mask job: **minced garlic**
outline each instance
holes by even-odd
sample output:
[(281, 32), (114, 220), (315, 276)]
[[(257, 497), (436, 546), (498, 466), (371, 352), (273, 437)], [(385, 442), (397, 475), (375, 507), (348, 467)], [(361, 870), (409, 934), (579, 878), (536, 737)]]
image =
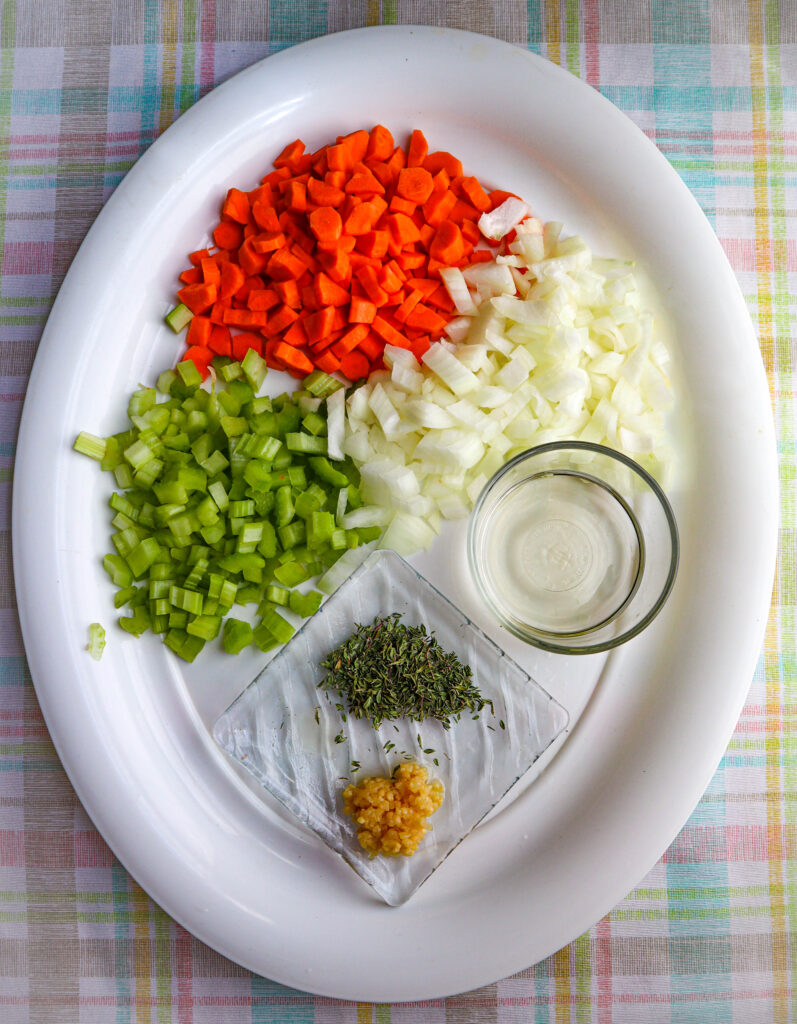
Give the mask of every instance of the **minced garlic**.
[(358, 827), (357, 836), (361, 846), (373, 857), (379, 854), (387, 856), (413, 856), (429, 827), (427, 818), (437, 811), (443, 802), (444, 792), (442, 782), (428, 782), (426, 768), (414, 762), (401, 764), (390, 778), (379, 777), (367, 778), (356, 784), (349, 785), (343, 794), (345, 813), (351, 815)]

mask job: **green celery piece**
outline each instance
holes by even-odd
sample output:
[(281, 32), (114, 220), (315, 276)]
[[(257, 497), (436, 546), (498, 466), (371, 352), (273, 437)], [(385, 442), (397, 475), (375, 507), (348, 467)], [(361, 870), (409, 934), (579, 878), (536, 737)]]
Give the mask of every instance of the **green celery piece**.
[(224, 454), (218, 448), (199, 464), (209, 477), (215, 477), (229, 466), (229, 461)]
[(207, 414), (199, 409), (194, 409), (188, 413), (186, 420), (185, 427), (186, 431), (190, 437), (196, 437), (208, 428), (209, 422)]
[(149, 613), (142, 607), (135, 607), (131, 616), (121, 617), (118, 619), (118, 623), (121, 628), (132, 635), (141, 636), (146, 630), (150, 628), (151, 623)]
[(241, 402), (235, 396), (231, 389), (231, 384), (230, 389), (226, 391), (221, 392), (219, 396), (219, 404), (227, 416), (232, 417), (238, 417), (241, 409)]
[(302, 489), (307, 488), (307, 479), (304, 466), (289, 466), (286, 471), (288, 481), (292, 487)]
[(370, 542), (379, 538), (383, 532), (381, 527), (377, 526), (358, 528), (356, 531), (362, 544), (365, 544)]
[(203, 527), (211, 526), (219, 520), (219, 511), (212, 497), (208, 494), (200, 503), (197, 507), (196, 512), (197, 518)]
[(327, 430), (327, 424), (325, 418), (317, 413), (311, 412), (302, 419), (301, 424), (305, 431), (315, 436), (326, 436)]
[(256, 514), (264, 518), (269, 515), (274, 508), (275, 504), (275, 497), (273, 493), (269, 491), (252, 491), (252, 498), (255, 503)]
[(181, 467), (177, 471), (177, 481), (182, 484), (189, 493), (196, 491), (205, 492), (207, 489), (207, 475), (200, 467), (186, 465)]
[(292, 596), (292, 592), (284, 587), (276, 585), (270, 585), (266, 588), (265, 595), (266, 600), (277, 605), (286, 606)]
[(271, 411), (272, 407), (270, 396), (260, 396), (252, 399), (249, 405), (249, 409), (246, 418), (251, 419), (258, 416), (263, 413)]
[(201, 638), (203, 640), (208, 641), (216, 638), (221, 628), (221, 616), (204, 614), (197, 616), (189, 621), (185, 631), (190, 635)]
[(222, 366), (219, 372), (224, 381), (228, 383), (239, 378), (244, 374), (240, 363), (236, 361), (232, 361)]
[(152, 490), (157, 498), (160, 506), (171, 504), (184, 505), (187, 501), (188, 497), (188, 493), (184, 485), (177, 480), (167, 480), (153, 484)]
[(280, 642), (262, 621), (253, 631), (253, 642), (264, 654), (278, 646)]
[(305, 568), (297, 562), (287, 562), (276, 567), (273, 572), (274, 577), (282, 584), (287, 587), (292, 587), (303, 582), (309, 578)]
[(176, 333), (180, 333), (190, 322), (193, 318), (192, 311), (181, 302), (168, 312), (165, 316), (165, 321), (172, 330)]
[(169, 593), (169, 601), (173, 607), (187, 612), (193, 615), (201, 615), (203, 608), (203, 598), (202, 594), (176, 586), (171, 586)]
[(128, 416), (132, 421), (135, 416), (142, 416), (149, 411), (155, 406), (157, 399), (157, 391), (153, 388), (141, 388), (131, 394), (128, 404)]
[(318, 547), (327, 542), (331, 538), (335, 528), (335, 520), (334, 516), (331, 512), (319, 511), (315, 511), (310, 515), (307, 531), (308, 547)]
[(277, 550), (277, 541), (276, 530), (273, 524), (268, 520), (263, 520), (262, 525), (261, 538), (257, 546), (257, 552), (265, 558), (272, 558), (276, 556)]
[(130, 586), (116, 591), (114, 598), (114, 606), (117, 610), (125, 605), (137, 594), (137, 587)]
[(344, 386), (335, 378), (319, 370), (315, 370), (303, 379), (303, 388), (315, 396), (323, 399)]
[(203, 526), (199, 533), (208, 545), (214, 546), (220, 543), (225, 538), (226, 529), (223, 522), (218, 522), (208, 526)]
[[(333, 550), (340, 550), (348, 548), (347, 534), (344, 529), (335, 529), (329, 539), (329, 543)], [(359, 538), (357, 538), (357, 546), (359, 543)]]
[(120, 588), (129, 588), (133, 581), (133, 575), (126, 561), (118, 554), (106, 554), (103, 560), (103, 567), (110, 577), (114, 585)]
[(240, 408), (252, 401), (256, 391), (244, 380), (234, 380), (228, 386), (228, 394), (232, 396), (238, 403)]
[(262, 537), (263, 531), (263, 522), (250, 522), (243, 525), (237, 537), (236, 551), (240, 553), (249, 553), (255, 551)]
[(275, 499), (275, 518), (277, 527), (284, 527), (292, 521), (295, 511), (289, 484), (277, 488)]
[(303, 518), (310, 516), (313, 512), (322, 508), (327, 500), (327, 496), (323, 489), (313, 482), (297, 498), (295, 503), (296, 513)]
[(188, 613), (181, 611), (176, 611), (172, 610), (169, 614), (168, 623), (170, 629), (184, 629), (188, 623), (189, 619)]
[(251, 387), (255, 393), (260, 389), (267, 375), (268, 369), (264, 359), (253, 349), (249, 349), (244, 358), (241, 365), (245, 376)]
[(220, 481), (215, 481), (208, 486), (208, 491), (218, 508), (222, 513), (228, 506), (228, 495), (223, 485)]
[(296, 520), (285, 526), (279, 527), (277, 531), (282, 546), (286, 549), (293, 548), (303, 543), (306, 538), (306, 528), (303, 520)]
[(276, 472), (287, 468), (293, 463), (293, 454), (285, 448), (279, 451), (273, 460), (273, 467)]
[(202, 381), (202, 377), (195, 363), (191, 360), (185, 360), (178, 363), (176, 367), (177, 372), (184, 385), (188, 387), (198, 388)]
[(105, 448), (100, 464), (102, 471), (112, 471), (122, 464), (123, 459), (121, 446), (118, 441), (113, 435), (104, 440)]
[(189, 574), (183, 583), (183, 587), (187, 589), (197, 589), (204, 578), (209, 566), (208, 560), (204, 558), (200, 558), (193, 566)]
[(168, 598), (158, 598), (150, 601), (149, 611), (153, 621), (159, 619), (164, 616), (168, 617), (172, 609), (170, 602)]
[(123, 490), (130, 489), (133, 485), (133, 476), (131, 468), (128, 464), (123, 462), (116, 466), (113, 471), (115, 480), (118, 487)]
[(309, 461), (310, 467), (319, 479), (336, 487), (346, 487), (350, 484), (348, 478), (331, 464), (327, 458), (323, 457), (312, 457)]
[(164, 598), (168, 598), (173, 581), (164, 579), (150, 579), (148, 586), (148, 595), (151, 600), (155, 600)]
[(223, 647), (226, 653), (236, 655), (253, 642), (253, 631), (250, 624), (237, 618), (230, 617), (225, 620), (223, 629), (222, 640)]
[(248, 424), (245, 418), (225, 415), (220, 418), (220, 424), (222, 429), (228, 438), (241, 435), (246, 432)]
[(236, 582), (232, 580), (224, 580), (218, 598), (218, 605), (219, 611), (228, 611), (236, 602), (240, 588)]
[(160, 544), (152, 537), (148, 537), (139, 542), (129, 553), (126, 557), (127, 564), (136, 579), (140, 578), (156, 560), (160, 553)]
[(166, 395), (170, 394), (172, 384), (178, 379), (178, 377), (174, 370), (168, 369), (160, 374), (157, 381), (157, 388), (162, 394)]
[(256, 490), (267, 490), (270, 485), (271, 475), (271, 468), (270, 463), (262, 462), (253, 457), (246, 465), (243, 475), (244, 480), (248, 483), (250, 487)]
[(294, 590), (290, 592), (289, 604), (291, 611), (300, 616), (306, 618), (311, 616), (317, 612), (323, 599), (323, 595), (317, 591), (310, 591), (304, 594)]
[(175, 573), (175, 566), (170, 562), (165, 562), (157, 561), (150, 568), (148, 576), (150, 581), (156, 581), (173, 580)]
[(275, 609), (269, 609), (262, 617), (260, 625), (264, 626), (275, 638), (280, 643), (286, 643), (293, 636), (296, 631), (294, 626), (285, 619)]
[(310, 434), (303, 432), (287, 432), (285, 435), (285, 442), (289, 451), (306, 454), (321, 455), (326, 455), (327, 451), (327, 442), (325, 437), (316, 437)]
[(99, 661), (101, 658), (106, 645), (106, 634), (105, 630), (100, 623), (93, 622), (89, 625), (88, 632), (88, 642), (85, 648), (93, 659)]
[(254, 501), (250, 499), (243, 499), (230, 501), (228, 509), (228, 516), (236, 518), (243, 518), (253, 516), (255, 512), (255, 508)]

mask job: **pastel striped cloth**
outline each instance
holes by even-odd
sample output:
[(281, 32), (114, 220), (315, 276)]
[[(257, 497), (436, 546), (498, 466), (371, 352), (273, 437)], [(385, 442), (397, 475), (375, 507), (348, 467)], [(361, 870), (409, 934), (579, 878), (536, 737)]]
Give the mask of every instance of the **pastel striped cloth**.
[[(4, 1024), (140, 1022), (403, 1022), (723, 1022), (778, 1024), (797, 1020), (797, 804), (795, 616), (795, 299), (797, 269), (797, 3), (782, 0), (427, 0), (260, 0), (4, 0), (0, 17), (0, 225), (3, 267), (0, 288), (0, 934), (0, 1019)], [(38, 337), (71, 258), (103, 202), (152, 140), (205, 92), (237, 70), (286, 46), (324, 33), (381, 22), (447, 25), (491, 34), (536, 51), (580, 76), (620, 107), (656, 142), (699, 200), (733, 263), (759, 335), (776, 417), (783, 492), (780, 561), (768, 633), (746, 706), (722, 763), (702, 801), (660, 863), (615, 910), (570, 946), (514, 977), (455, 998), (401, 1007), (358, 1005), (312, 997), (251, 975), (200, 944), (163, 914), (117, 863), (77, 802), (50, 742), (31, 685), (19, 632), (10, 559), (10, 495), (18, 421)]]

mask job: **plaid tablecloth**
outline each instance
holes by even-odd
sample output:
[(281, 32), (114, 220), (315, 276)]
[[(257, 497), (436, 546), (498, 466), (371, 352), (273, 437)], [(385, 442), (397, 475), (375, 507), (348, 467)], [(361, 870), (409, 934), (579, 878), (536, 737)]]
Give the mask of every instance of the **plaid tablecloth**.
[[(26, 1022), (381, 1022), (728, 1022), (774, 1024), (797, 1020), (797, 806), (794, 516), (795, 310), (791, 292), (797, 288), (797, 6), (789, 0), (494, 0), (330, 0), (181, 0), (3, 0), (0, 28), (0, 222), (2, 257), (0, 308), (0, 1022)], [(10, 501), (17, 428), (31, 365), (48, 311), (75, 251), (101, 206), (132, 164), (178, 115), (216, 84), (257, 59), (315, 35), (382, 22), (446, 25), (491, 34), (544, 55), (597, 88), (631, 117), (659, 146), (698, 199), (722, 241), (749, 304), (770, 382), (777, 427), (783, 497), (779, 571), (766, 640), (745, 708), (721, 765), (703, 799), (661, 862), (621, 904), (573, 944), (519, 975), (455, 998), (399, 1007), (345, 1004), (290, 990), (241, 969), (199, 943), (158, 908), (116, 862), (76, 799), (48, 737), (32, 687), (19, 631), (11, 566)]]

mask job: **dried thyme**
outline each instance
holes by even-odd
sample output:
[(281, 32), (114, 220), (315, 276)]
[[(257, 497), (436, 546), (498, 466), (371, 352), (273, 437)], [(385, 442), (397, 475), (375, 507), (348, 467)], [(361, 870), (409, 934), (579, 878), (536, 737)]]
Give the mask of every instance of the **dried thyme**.
[(427, 633), (424, 625), (408, 626), (401, 622), (399, 613), (382, 618), (377, 617), (370, 625), (357, 624), (353, 634), (320, 663), (329, 672), (319, 685), (322, 690), (337, 690), (346, 701), (349, 713), (356, 718), (368, 718), (377, 729), (383, 721), (407, 717), (416, 721), (436, 719), (448, 727), (450, 718), (466, 711), (477, 713), (492, 703), (483, 698), (474, 684), (470, 667), (461, 663), (454, 653), (443, 651), (433, 633)]

